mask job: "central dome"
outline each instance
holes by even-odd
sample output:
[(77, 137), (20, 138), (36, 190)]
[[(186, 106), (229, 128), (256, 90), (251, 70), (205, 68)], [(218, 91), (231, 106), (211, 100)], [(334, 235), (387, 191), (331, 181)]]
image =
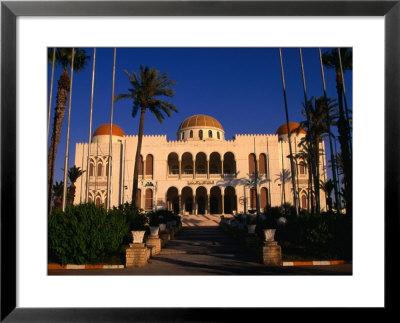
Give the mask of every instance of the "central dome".
[(223, 130), (222, 126), (215, 118), (205, 115), (204, 115), (198, 114), (200, 115), (195, 115), (188, 118), (183, 121), (180, 126), (178, 130), (179, 131), (190, 128), (213, 128)]
[(221, 124), (214, 118), (206, 115), (199, 114), (190, 117), (184, 120), (180, 125), (177, 132), (177, 139), (185, 141), (198, 140), (206, 141), (213, 140), (224, 140), (224, 131)]

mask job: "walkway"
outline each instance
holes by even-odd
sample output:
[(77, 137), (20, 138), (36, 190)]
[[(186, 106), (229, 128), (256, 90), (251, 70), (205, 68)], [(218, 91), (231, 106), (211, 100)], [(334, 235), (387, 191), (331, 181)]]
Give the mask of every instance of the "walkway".
[(71, 274), (88, 275), (351, 275), (352, 271), (352, 265), (322, 266), (286, 267), (267, 267), (263, 265), (257, 257), (251, 254), (242, 247), (217, 226), (206, 227), (202, 226), (200, 227), (185, 227), (176, 235), (174, 240), (170, 241), (158, 256), (150, 259), (150, 263), (146, 266), (138, 268), (130, 268), (110, 270), (59, 270), (49, 271), (49, 274), (58, 275), (67, 275)]

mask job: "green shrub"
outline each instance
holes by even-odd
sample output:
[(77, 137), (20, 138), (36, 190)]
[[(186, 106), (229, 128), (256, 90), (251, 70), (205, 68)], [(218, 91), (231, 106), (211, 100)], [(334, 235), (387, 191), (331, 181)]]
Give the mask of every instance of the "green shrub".
[(331, 213), (323, 213), (319, 215), (311, 214), (307, 212), (302, 212), (299, 217), (294, 216), (288, 217), (287, 224), (283, 227), (277, 229), (276, 238), (284, 250), (302, 250), (307, 256), (322, 259), (343, 259), (347, 260), (352, 259), (352, 224), (351, 217), (346, 215), (338, 215)]
[(136, 230), (146, 230), (148, 223), (148, 218), (143, 210), (137, 207), (134, 204), (127, 202), (123, 204), (122, 204), (117, 207), (113, 207), (113, 209), (109, 211), (112, 213), (117, 214), (127, 219), (127, 220), (129, 224), (129, 231)]
[(83, 204), (68, 206), (65, 211), (55, 210), (49, 218), (48, 225), (48, 236), (49, 256), (62, 264), (72, 263), (77, 264), (101, 262), (104, 258), (117, 254), (124, 238), (129, 230), (129, 224), (126, 218), (119, 213), (110, 211), (108, 216), (106, 210), (102, 207), (98, 208), (92, 203)]

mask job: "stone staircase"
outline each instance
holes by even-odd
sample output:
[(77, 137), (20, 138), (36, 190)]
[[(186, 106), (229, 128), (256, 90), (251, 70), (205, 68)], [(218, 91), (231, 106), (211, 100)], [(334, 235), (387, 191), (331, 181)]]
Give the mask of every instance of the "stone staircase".
[[(206, 215), (200, 214), (198, 215), (182, 215), (182, 226), (185, 227), (207, 226), (218, 226), (220, 222), (220, 218), (222, 214), (208, 214)], [(231, 217), (231, 215), (225, 215), (225, 217)]]

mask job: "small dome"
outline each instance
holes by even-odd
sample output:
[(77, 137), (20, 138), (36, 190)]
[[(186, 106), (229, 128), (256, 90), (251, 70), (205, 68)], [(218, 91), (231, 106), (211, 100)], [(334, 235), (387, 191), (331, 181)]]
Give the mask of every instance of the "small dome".
[[(280, 136), (282, 135), (286, 135), (288, 134), (288, 130), (287, 125), (285, 122), (284, 124), (280, 126), (276, 132), (276, 134)], [(296, 131), (299, 126), (300, 126), (299, 123), (295, 122), (289, 122), (290, 133), (292, 134), (296, 134)], [(306, 131), (303, 129), (301, 129), (299, 133), (302, 134), (306, 134)]]
[[(110, 124), (108, 123), (100, 126), (96, 129), (93, 135), (93, 137), (101, 135), (110, 135)], [(112, 135), (114, 136), (118, 136), (122, 137), (126, 134), (124, 132), (118, 125), (114, 124), (112, 126)]]
[(194, 115), (184, 120), (181, 124), (178, 130), (179, 131), (189, 128), (214, 128), (218, 129), (223, 130), (222, 126), (215, 118), (205, 115)]

